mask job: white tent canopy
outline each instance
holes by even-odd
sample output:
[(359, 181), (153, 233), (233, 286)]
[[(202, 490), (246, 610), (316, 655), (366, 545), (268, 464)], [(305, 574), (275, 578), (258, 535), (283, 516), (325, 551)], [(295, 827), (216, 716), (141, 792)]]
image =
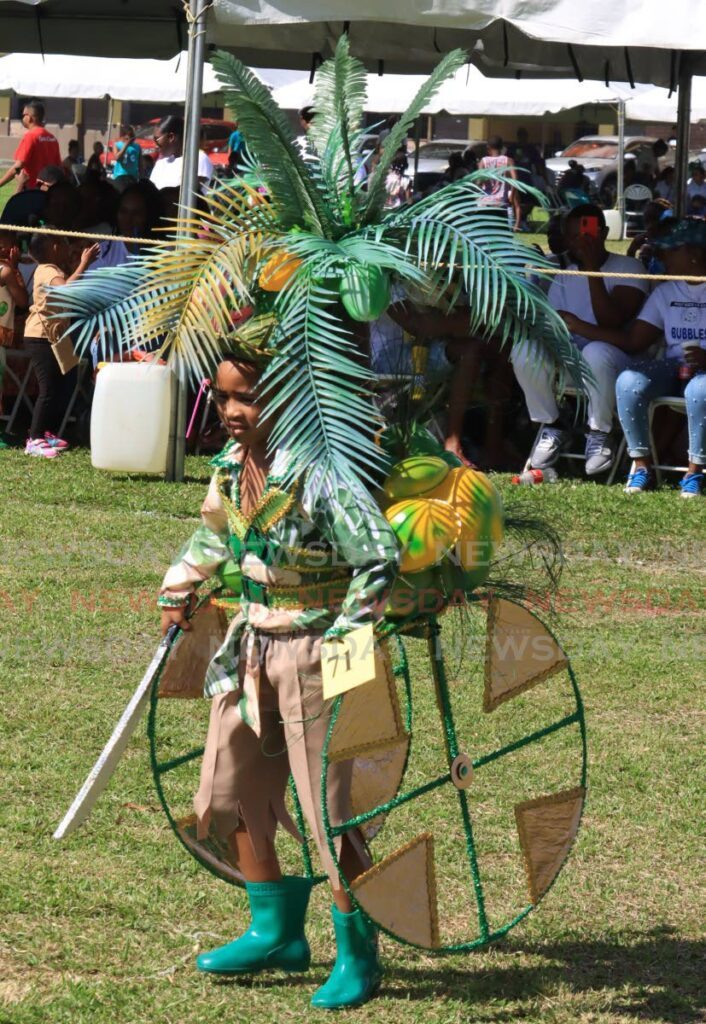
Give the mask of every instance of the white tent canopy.
[[(706, 73), (706, 19), (698, 17), (694, 0), (673, 0), (666, 9), (663, 0), (619, 1), (597, 0), (582, 5), (573, 0), (432, 0), (360, 0), (353, 6), (349, 0), (212, 0), (207, 13), (208, 42), (231, 49), (250, 65), (308, 68), (318, 59), (330, 55), (343, 29), (348, 28), (353, 51), (375, 71), (381, 61), (386, 72), (426, 72), (438, 61), (439, 55), (459, 45), (468, 49), (472, 60), (488, 74), (508, 77), (517, 71), (537, 77), (588, 78), (599, 81), (639, 81), (673, 87), (677, 80), (682, 52), (689, 52), (695, 73)], [(3, 46), (6, 51), (91, 53), (109, 56), (170, 57), (186, 47), (187, 25), (181, 2), (169, 0), (0, 0)]]
[[(0, 92), (14, 92), (25, 97), (97, 99), (109, 97), (115, 100), (173, 103), (184, 103), (187, 91), (187, 54), (183, 53), (169, 60), (161, 60), (73, 56), (56, 54), (43, 57), (39, 54), (13, 53), (0, 58)], [(294, 82), (302, 77), (300, 72), (257, 70), (258, 75), (267, 85), (276, 86)], [(203, 78), (203, 94), (208, 95), (218, 93), (221, 87), (210, 64), (205, 64)]]
[[(435, 114), (444, 111), (454, 115), (481, 116), (540, 116), (574, 109), (585, 105), (614, 104), (620, 99), (630, 100), (631, 95), (647, 96), (654, 92), (661, 96), (665, 91), (646, 86), (632, 90), (628, 84), (605, 85), (598, 82), (566, 82), (559, 88), (556, 80), (535, 80), (527, 81), (488, 79), (476, 67), (470, 66), (461, 70), (454, 79), (446, 83), (435, 97), (422, 111), (426, 114)], [(425, 80), (425, 76), (405, 75), (369, 75), (367, 79), (368, 100), (366, 106), (368, 110), (384, 113), (399, 113), (406, 109), (418, 88)], [(274, 97), (282, 109), (298, 109), (312, 102), (315, 88), (306, 77), (274, 89)]]

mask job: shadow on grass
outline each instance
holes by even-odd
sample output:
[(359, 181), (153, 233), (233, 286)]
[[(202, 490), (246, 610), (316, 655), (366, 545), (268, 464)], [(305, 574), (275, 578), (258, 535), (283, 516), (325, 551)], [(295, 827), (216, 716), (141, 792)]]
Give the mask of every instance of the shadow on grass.
[(703, 1020), (706, 1007), (706, 942), (679, 938), (674, 929), (664, 927), (633, 937), (601, 941), (565, 941), (531, 944), (506, 942), (498, 947), (498, 951), (542, 959), (545, 963), (518, 966), (510, 965), (474, 970), (473, 959), (469, 957), (467, 968), (460, 970), (441, 960), (432, 968), (389, 967), (383, 985), (382, 996), (407, 1000), (429, 1000), (438, 997), (466, 1002), (473, 1007), (473, 1021), (494, 1023), (522, 1019), (521, 1005), (511, 1013), (499, 1006), (483, 1008), (483, 1004), (503, 1000), (518, 1003), (535, 996), (556, 994), (561, 1003), (565, 990), (575, 995), (602, 994), (601, 1011), (607, 1019), (617, 1016), (667, 1024), (689, 1024)]

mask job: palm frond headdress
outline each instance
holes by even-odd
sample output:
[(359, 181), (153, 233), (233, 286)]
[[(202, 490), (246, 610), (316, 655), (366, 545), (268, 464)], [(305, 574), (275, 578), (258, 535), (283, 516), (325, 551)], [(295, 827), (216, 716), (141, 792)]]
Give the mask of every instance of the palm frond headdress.
[[(235, 57), (219, 51), (210, 58), (255, 162), (245, 179), (215, 187), (208, 196), (209, 212), (182, 220), (179, 240), (165, 239), (121, 268), (95, 270), (61, 291), (62, 312), (71, 314), (76, 347), (118, 338), (123, 349), (160, 340), (162, 353), (182, 376), (208, 376), (237, 328), (239, 345), (266, 348), (271, 355), (266, 375), (272, 397), (267, 412), (278, 414), (271, 444), (290, 450), (292, 473), (359, 491), (373, 480), (383, 455), (373, 439), (378, 425), (370, 397), (371, 375), (350, 328), (350, 321), (376, 320), (389, 304), (391, 279), (416, 290), (429, 306), (462, 300), (470, 311), (469, 333), (519, 346), (532, 346), (538, 357), (549, 358), (563, 379), (583, 388), (587, 371), (563, 324), (526, 272), (527, 263), (541, 264), (542, 258), (516, 241), (508, 226), (485, 206), (477, 174), (467, 176), (413, 205), (388, 211), (385, 207), (387, 174), (412, 125), (439, 87), (463, 65), (467, 56), (458, 49), (445, 57), (387, 136), (365, 186), (360, 182), (366, 89), (365, 67), (351, 56), (345, 35), (332, 58), (319, 68), (314, 101), (315, 116), (306, 147), (301, 146), (267, 88)], [(242, 326), (244, 309), (253, 316), (247, 327)]]

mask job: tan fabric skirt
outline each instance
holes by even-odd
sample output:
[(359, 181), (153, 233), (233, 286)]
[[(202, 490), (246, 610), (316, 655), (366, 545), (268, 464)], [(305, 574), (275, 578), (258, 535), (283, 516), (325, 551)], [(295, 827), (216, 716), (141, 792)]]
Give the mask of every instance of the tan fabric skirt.
[[(194, 801), (200, 839), (212, 828), (225, 839), (242, 823), (246, 826), (257, 859), (265, 859), (279, 823), (301, 842), (301, 836), (285, 807), (286, 785), (291, 771), (301, 805), (324, 868), (336, 888), (339, 884), (337, 866), (330, 853), (324, 834), (321, 810), (321, 755), (329, 724), (331, 702), (323, 702), (320, 661), (321, 632), (258, 633), (260, 737), (242, 719), (238, 709), (239, 691), (214, 696), (202, 765), (200, 785)], [(350, 798), (352, 760), (330, 765), (328, 775), (328, 811), (331, 824), (338, 824), (351, 817)], [(355, 829), (348, 836), (365, 862), (369, 860), (359, 833)], [(242, 683), (245, 666), (241, 657), (239, 675)], [(340, 836), (335, 843), (340, 854)]]

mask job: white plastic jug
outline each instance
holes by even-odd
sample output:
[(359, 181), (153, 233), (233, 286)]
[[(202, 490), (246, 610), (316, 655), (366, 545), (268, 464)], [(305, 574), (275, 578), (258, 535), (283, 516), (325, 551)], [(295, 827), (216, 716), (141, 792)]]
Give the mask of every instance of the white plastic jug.
[(173, 374), (168, 367), (144, 362), (140, 363), (111, 363), (101, 368), (97, 375), (91, 418), (91, 459), (94, 467), (111, 471), (162, 474), (166, 471), (172, 400)]

